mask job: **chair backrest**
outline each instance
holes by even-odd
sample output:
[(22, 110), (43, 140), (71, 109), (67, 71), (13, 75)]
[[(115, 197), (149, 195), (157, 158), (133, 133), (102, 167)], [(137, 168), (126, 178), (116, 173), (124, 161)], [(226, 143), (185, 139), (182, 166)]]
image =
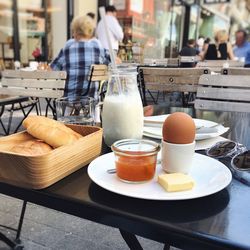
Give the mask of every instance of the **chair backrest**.
[(0, 71), (2, 71), (6, 68), (5, 67), (3, 59), (0, 59)]
[(250, 75), (250, 68), (245, 68), (235, 67), (231, 67), (229, 68), (225, 68), (221, 70), (221, 74), (228, 75)]
[(180, 59), (178, 58), (167, 58), (167, 66), (170, 67), (179, 67), (180, 63)]
[(210, 74), (210, 69), (186, 68), (168, 68), (146, 67), (139, 67), (139, 72), (140, 72), (143, 84), (145, 87), (145, 89), (151, 90), (155, 90), (171, 92), (177, 91), (182, 92), (196, 92), (200, 75), (205, 74)]
[(143, 64), (144, 62), (144, 65), (156, 66), (173, 67), (179, 67), (180, 62), (179, 59), (180, 58), (165, 58), (159, 59), (149, 58), (145, 58)]
[(199, 60), (199, 57), (197, 56), (179, 56), (180, 67), (183, 68), (189, 68), (196, 67), (197, 64)]
[(66, 77), (67, 75), (65, 71), (33, 71), (11, 70), (4, 70), (2, 73), (2, 88), (0, 88), (0, 94), (18, 96), (42, 97), (47, 98), (58, 98), (63, 96), (64, 92)]
[(244, 62), (231, 60), (205, 60), (207, 61), (202, 61), (198, 62), (196, 67), (206, 68), (210, 68), (212, 71), (217, 72), (221, 72), (222, 68), (233, 67), (242, 67), (244, 66)]
[(179, 57), (180, 63), (197, 63), (199, 60), (200, 59), (196, 56), (181, 56)]
[(197, 94), (195, 101), (195, 108), (197, 109), (208, 110), (240, 112), (250, 112), (250, 77), (245, 75), (202, 75), (200, 78), (198, 87)]
[(89, 82), (94, 81), (101, 81), (108, 80), (108, 69), (107, 65), (103, 64), (97, 65), (99, 64), (95, 64), (91, 65), (89, 77)]

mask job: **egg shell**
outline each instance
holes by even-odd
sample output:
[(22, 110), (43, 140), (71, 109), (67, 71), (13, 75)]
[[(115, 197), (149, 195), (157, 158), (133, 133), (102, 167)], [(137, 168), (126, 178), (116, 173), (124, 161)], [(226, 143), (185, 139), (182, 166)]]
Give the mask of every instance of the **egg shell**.
[(162, 130), (163, 136), (163, 140), (170, 143), (181, 144), (186, 144), (194, 142), (196, 130), (195, 124), (192, 118), (192, 117), (185, 113), (181, 112), (176, 112), (168, 116), (164, 122)]

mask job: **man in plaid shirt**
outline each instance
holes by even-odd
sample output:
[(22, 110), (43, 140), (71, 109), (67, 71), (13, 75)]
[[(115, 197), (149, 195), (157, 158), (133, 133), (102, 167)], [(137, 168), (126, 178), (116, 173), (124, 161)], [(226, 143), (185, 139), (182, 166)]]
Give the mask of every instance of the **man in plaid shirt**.
[(98, 99), (97, 93), (98, 87), (97, 83), (92, 83), (88, 87), (88, 77), (91, 64), (107, 64), (110, 62), (110, 58), (107, 52), (96, 38), (93, 38), (94, 26), (94, 22), (90, 17), (86, 16), (81, 16), (74, 19), (72, 23), (72, 27), (74, 38), (68, 41), (63, 49), (61, 49), (58, 55), (52, 62), (49, 66), (54, 70), (63, 70), (67, 72), (67, 78), (64, 92), (64, 96), (69, 98), (73, 100), (80, 96), (87, 95)]

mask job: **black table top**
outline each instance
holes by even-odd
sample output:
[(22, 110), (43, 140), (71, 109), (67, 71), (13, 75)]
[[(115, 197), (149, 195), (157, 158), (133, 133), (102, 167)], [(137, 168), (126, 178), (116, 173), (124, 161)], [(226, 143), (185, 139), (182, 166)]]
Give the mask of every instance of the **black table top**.
[(85, 167), (47, 188), (42, 190), (34, 190), (23, 188), (0, 182), (0, 192), (24, 200), (97, 222), (103, 224), (118, 228), (147, 238), (172, 245), (184, 249), (250, 249), (250, 187), (243, 184), (234, 179), (228, 187), (217, 193), (206, 197), (188, 200), (176, 201), (155, 201), (132, 198), (116, 194), (108, 191), (98, 186), (91, 181), (87, 174), (87, 167)]
[(87, 174), (87, 167), (85, 167), (49, 187), (43, 190), (33, 190), (17, 187), (4, 183), (0, 183), (0, 187), (1, 193), (64, 212), (107, 225), (119, 228), (135, 234), (161, 242), (167, 242), (178, 247), (185, 249), (250, 249), (250, 188), (235, 180), (225, 189), (215, 194), (205, 197), (191, 200), (175, 201), (155, 201), (131, 198), (123, 196), (107, 191), (93, 183), (89, 178)]

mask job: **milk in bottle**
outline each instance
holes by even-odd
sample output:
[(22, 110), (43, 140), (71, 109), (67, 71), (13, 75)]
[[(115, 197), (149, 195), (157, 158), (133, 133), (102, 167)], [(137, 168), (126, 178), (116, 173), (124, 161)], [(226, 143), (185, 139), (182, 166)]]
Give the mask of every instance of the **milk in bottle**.
[(112, 71), (109, 80), (107, 93), (104, 100), (102, 118), (102, 125), (104, 132), (104, 140), (107, 145), (110, 146), (116, 141), (122, 139), (141, 139), (143, 131), (143, 108), (140, 96), (137, 85), (136, 71), (127, 71), (123, 69)]

